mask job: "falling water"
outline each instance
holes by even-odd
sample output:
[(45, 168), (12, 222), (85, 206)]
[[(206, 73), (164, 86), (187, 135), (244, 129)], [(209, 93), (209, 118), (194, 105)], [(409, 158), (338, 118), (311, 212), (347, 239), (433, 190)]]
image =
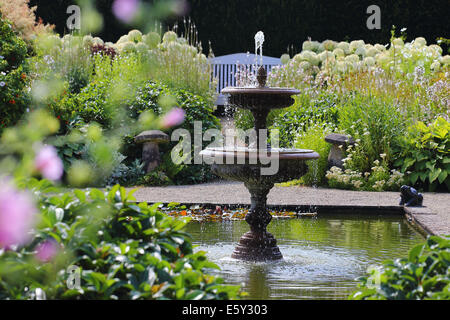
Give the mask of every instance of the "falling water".
[[(315, 190), (316, 189), (318, 188), (319, 180), (318, 171), (319, 163), (319, 159), (313, 159), (315, 160), (310, 160), (310, 167), (312, 170), (312, 186)], [(315, 205), (311, 205), (310, 207), (310, 211), (312, 212), (316, 212), (318, 210), (317, 209)], [(314, 199), (315, 200), (311, 202), (313, 203), (318, 203), (317, 199)], [(313, 192), (313, 195), (316, 196), (317, 194), (317, 192)]]

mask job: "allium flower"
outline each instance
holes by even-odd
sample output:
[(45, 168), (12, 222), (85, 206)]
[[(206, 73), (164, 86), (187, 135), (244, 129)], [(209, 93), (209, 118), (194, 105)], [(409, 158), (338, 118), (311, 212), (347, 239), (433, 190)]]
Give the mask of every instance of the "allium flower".
[(32, 200), (31, 196), (27, 193), (16, 189), (6, 181), (0, 181), (0, 247), (7, 249), (13, 245), (22, 245), (28, 242), (29, 238), (29, 232), (33, 226), (35, 221), (34, 216), (37, 212), (36, 208)]
[(63, 173), (63, 164), (61, 160), (58, 156), (56, 150), (53, 146), (45, 146), (40, 149), (35, 159), (35, 166), (38, 171), (42, 174), (44, 178), (51, 180), (56, 180), (60, 179)]
[(58, 253), (59, 249), (59, 245), (55, 240), (51, 239), (52, 240), (47, 240), (39, 244), (36, 249), (36, 254), (35, 256), (39, 261), (43, 262), (47, 262), (51, 260)]
[(167, 113), (164, 117), (162, 121), (162, 125), (165, 129), (166, 128), (172, 127), (181, 124), (184, 120), (185, 116), (185, 112), (183, 109), (179, 108), (173, 108), (172, 110)]
[(128, 23), (132, 21), (135, 16), (136, 13), (139, 5), (139, 0), (115, 0), (112, 6), (112, 10), (115, 16), (120, 20), (126, 23)]
[(280, 59), (280, 60), (283, 65), (287, 64), (290, 60), (290, 56), (287, 54), (283, 54)]

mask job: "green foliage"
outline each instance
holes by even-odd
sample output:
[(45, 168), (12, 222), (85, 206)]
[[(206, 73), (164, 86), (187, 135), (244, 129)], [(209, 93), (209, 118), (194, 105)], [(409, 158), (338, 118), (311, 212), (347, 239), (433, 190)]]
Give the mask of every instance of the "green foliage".
[(370, 171), (367, 171), (363, 173), (357, 170), (350, 169), (352, 166), (352, 160), (351, 155), (354, 153), (350, 153), (344, 160), (344, 169), (332, 166), (325, 176), (328, 180), (328, 185), (333, 188), (354, 190), (377, 191), (398, 191), (401, 185), (404, 183), (403, 174), (394, 169), (390, 171), (384, 154), (382, 157), (382, 161), (375, 160)]
[(450, 122), (439, 116), (434, 122), (427, 126), (426, 124), (420, 121), (410, 127), (400, 143), (397, 152), (397, 159), (394, 163), (395, 166), (401, 169), (401, 171), (408, 173), (405, 178), (413, 185), (418, 185), (431, 191), (439, 189), (450, 190)]
[(6, 127), (14, 125), (21, 118), (25, 111), (30, 99), (25, 90), (28, 83), (28, 65), (26, 61), (27, 55), (27, 47), (25, 42), (15, 34), (9, 21), (3, 19), (0, 13), (0, 133)]
[(438, 300), (450, 300), (450, 237), (446, 237), (430, 236), (426, 242), (418, 245), (411, 249), (407, 258), (403, 258), (384, 262), (382, 266), (370, 270), (368, 275), (360, 279), (359, 289), (352, 294), (348, 299), (361, 300), (423, 300), (427, 299)]
[(275, 128), (280, 130), (280, 147), (291, 147), (297, 136), (308, 129), (308, 127), (317, 123), (323, 123), (329, 127), (333, 127), (337, 124), (338, 114), (338, 109), (337, 105), (338, 101), (338, 96), (334, 94), (329, 94), (325, 93), (315, 98), (311, 98), (306, 95), (302, 95), (295, 97), (295, 104), (283, 111), (278, 111), (278, 115), (274, 118), (273, 123), (270, 128)]
[(325, 175), (328, 165), (328, 156), (331, 145), (325, 141), (325, 136), (333, 131), (324, 124), (316, 123), (308, 127), (305, 132), (298, 135), (294, 147), (302, 149), (311, 149), (319, 154), (320, 158), (317, 160), (308, 161), (308, 172), (300, 178), (300, 181), (307, 185), (321, 185), (326, 184)]
[[(171, 97), (178, 107), (182, 108), (186, 112), (184, 122), (176, 128), (171, 129), (167, 132), (170, 136), (174, 129), (179, 128), (185, 129), (189, 131), (191, 137), (194, 137), (194, 122), (201, 122), (201, 130), (203, 134), (210, 128), (220, 128), (220, 122), (217, 117), (213, 115), (213, 107), (207, 100), (200, 96), (191, 93), (185, 90), (174, 90), (165, 85), (151, 81), (148, 81), (137, 89), (136, 97), (132, 101), (128, 102), (128, 111), (133, 118), (137, 118), (145, 112), (150, 111), (158, 115), (162, 112), (160, 101), (164, 98)], [(171, 181), (178, 184), (190, 184), (203, 182), (209, 180), (213, 177), (208, 166), (203, 164), (174, 165), (170, 157), (170, 152), (179, 141), (172, 141), (167, 144), (160, 145), (160, 149), (164, 155), (161, 167), (166, 175), (153, 174), (145, 179), (147, 184), (166, 184)], [(130, 159), (134, 159), (140, 157), (141, 149), (139, 145), (130, 144), (123, 153)], [(202, 149), (208, 145), (209, 141), (203, 141)], [(191, 148), (193, 157), (194, 148), (192, 139), (192, 143)]]
[[(125, 144), (121, 150), (114, 150), (126, 156), (123, 165), (128, 166), (141, 157), (142, 147), (134, 142), (134, 137), (139, 126), (139, 120), (142, 115), (149, 112), (154, 116), (161, 116), (166, 109), (177, 106), (185, 110), (185, 121), (178, 127), (188, 130), (193, 138), (194, 134), (194, 121), (201, 121), (202, 133), (211, 128), (220, 128), (220, 122), (213, 114), (212, 105), (202, 97), (183, 90), (174, 90), (165, 85), (151, 81), (147, 81), (135, 87), (135, 95), (125, 98), (119, 104), (129, 118), (127, 121), (130, 125), (135, 124), (131, 131), (123, 131)], [(103, 130), (118, 129), (123, 125), (124, 120), (117, 121), (116, 116), (120, 114), (118, 108), (112, 108), (108, 94), (110, 81), (95, 81), (90, 83), (78, 93), (63, 93), (60, 100), (48, 105), (61, 124), (61, 132), (68, 137), (73, 130), (86, 131), (89, 124), (99, 123)], [(169, 142), (168, 144), (159, 146), (164, 160), (160, 167), (164, 170), (164, 175), (155, 175), (147, 177), (140, 182), (146, 184), (156, 185), (176, 182), (180, 184), (201, 182), (213, 178), (208, 166), (194, 164), (184, 166), (180, 165), (176, 171), (169, 155), (171, 150), (179, 142)], [(69, 141), (65, 138), (55, 143), (66, 164), (85, 157), (86, 151), (86, 142), (81, 143)], [(131, 179), (133, 175), (123, 175), (127, 177), (125, 184), (132, 183)], [(174, 128), (166, 132), (170, 135)], [(163, 104), (165, 98), (169, 105)], [(208, 146), (205, 141), (203, 147)], [(134, 183), (139, 183), (138, 179)]]
[(63, 132), (68, 127), (69, 123), (82, 120), (84, 123), (97, 122), (106, 128), (110, 127), (113, 119), (113, 115), (110, 108), (107, 108), (106, 93), (106, 88), (103, 83), (91, 82), (78, 92), (72, 93), (63, 92), (59, 99), (56, 99), (48, 104), (48, 105), (55, 117), (59, 119), (62, 125), (61, 127)]
[[(127, 194), (124, 188), (116, 185), (108, 193), (95, 189), (86, 191), (78, 190), (53, 196), (46, 196), (47, 192), (56, 192), (46, 181), (27, 181), (28, 188), (40, 193), (41, 222), (34, 234), (34, 240), (28, 245), (16, 251), (0, 251), (0, 298), (28, 299), (35, 298), (38, 289), (44, 292), (47, 299), (231, 299), (240, 297), (239, 287), (222, 285), (222, 279), (206, 275), (205, 270), (218, 267), (207, 259), (204, 252), (193, 252), (193, 247), (188, 235), (182, 231), (187, 221), (171, 218), (158, 210), (158, 203), (151, 206), (145, 203), (136, 204), (131, 192)], [(38, 262), (33, 259), (33, 251), (40, 242), (50, 239), (60, 244), (58, 255), (50, 262)], [(69, 289), (66, 283), (69, 275), (67, 269), (71, 264), (81, 268), (81, 288)]]
[(362, 172), (370, 171), (373, 162), (379, 158), (381, 154), (385, 155), (386, 161), (390, 162), (392, 158), (392, 145), (395, 145), (398, 138), (405, 129), (404, 119), (393, 103), (376, 97), (366, 96), (359, 94), (351, 94), (344, 98), (339, 107), (339, 128), (343, 130), (357, 141), (352, 159), (352, 165), (348, 168)]

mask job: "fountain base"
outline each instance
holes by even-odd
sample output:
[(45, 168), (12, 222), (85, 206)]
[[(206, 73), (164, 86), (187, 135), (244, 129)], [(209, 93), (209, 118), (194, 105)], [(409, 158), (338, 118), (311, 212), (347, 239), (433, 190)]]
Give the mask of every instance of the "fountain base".
[(271, 261), (284, 259), (277, 245), (277, 241), (272, 234), (266, 231), (256, 232), (258, 231), (247, 231), (241, 238), (238, 245), (235, 249), (232, 255), (232, 258), (243, 260), (252, 261)]

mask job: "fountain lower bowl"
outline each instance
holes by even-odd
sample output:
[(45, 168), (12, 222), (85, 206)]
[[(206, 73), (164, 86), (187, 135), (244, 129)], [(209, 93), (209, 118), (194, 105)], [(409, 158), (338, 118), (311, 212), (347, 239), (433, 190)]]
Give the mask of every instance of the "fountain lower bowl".
[(303, 149), (274, 149), (260, 150), (245, 148), (207, 148), (201, 152), (201, 155), (212, 163), (211, 169), (213, 173), (226, 179), (251, 183), (254, 184), (270, 184), (287, 181), (295, 178), (299, 178), (307, 172), (307, 160), (319, 159), (319, 154), (311, 150)]

